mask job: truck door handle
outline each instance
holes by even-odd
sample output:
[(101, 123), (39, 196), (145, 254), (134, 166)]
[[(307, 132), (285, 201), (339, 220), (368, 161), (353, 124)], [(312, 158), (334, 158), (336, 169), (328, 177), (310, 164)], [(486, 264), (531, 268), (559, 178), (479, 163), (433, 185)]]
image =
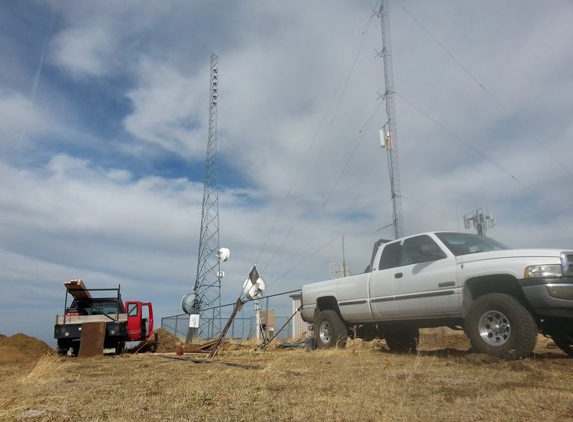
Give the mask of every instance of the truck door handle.
[(396, 273), (395, 276), (395, 278), (400, 279), (398, 278), (402, 278), (403, 274), (404, 273)]

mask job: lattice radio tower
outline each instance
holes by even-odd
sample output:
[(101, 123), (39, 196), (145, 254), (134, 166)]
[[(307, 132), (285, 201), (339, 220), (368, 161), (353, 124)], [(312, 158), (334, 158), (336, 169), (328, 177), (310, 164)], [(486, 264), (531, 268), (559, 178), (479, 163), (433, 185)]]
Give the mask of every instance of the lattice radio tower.
[(383, 58), (384, 63), (385, 85), (385, 92), (383, 96), (385, 100), (388, 119), (381, 132), (382, 138), (382, 145), (386, 150), (389, 169), (393, 210), (393, 220), (394, 234), (395, 238), (399, 238), (403, 236), (403, 224), (401, 198), (399, 167), (397, 144), (396, 117), (395, 106), (392, 57), (391, 40), (388, 0), (382, 0), (378, 14), (381, 20), (383, 48), (380, 54)]
[[(190, 322), (197, 314), (201, 316), (197, 327), (193, 327), (191, 322), (187, 335), (186, 343), (195, 337), (206, 338), (211, 338), (221, 331), (221, 323), (220, 304), (222, 273), (220, 269), (220, 261), (217, 255), (219, 248), (219, 219), (218, 196), (218, 170), (216, 158), (217, 152), (217, 124), (219, 69), (219, 57), (212, 53), (210, 69), (209, 120), (209, 126), (207, 150), (204, 175), (204, 189), (196, 280), (194, 287), (193, 311)], [(203, 309), (212, 308), (205, 314)]]

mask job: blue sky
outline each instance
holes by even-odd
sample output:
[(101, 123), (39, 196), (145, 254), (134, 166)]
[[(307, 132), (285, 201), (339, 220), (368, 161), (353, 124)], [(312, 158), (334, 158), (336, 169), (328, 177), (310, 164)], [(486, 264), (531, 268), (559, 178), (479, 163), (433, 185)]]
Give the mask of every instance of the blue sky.
[[(383, 63), (375, 51), (381, 49), (380, 21), (371, 17), (376, 1), (273, 2), (256, 0), (239, 2), (203, 1), (28, 1), (0, 2), (0, 334), (26, 333), (50, 341), (54, 315), (63, 310), (63, 281), (80, 277), (91, 287), (122, 285), (125, 299), (152, 300), (159, 317), (179, 313), (181, 296), (191, 290), (195, 278), (207, 134), (210, 54), (220, 57), (219, 146), (221, 243), (233, 252), (225, 267), (222, 302), (233, 302), (250, 267), (257, 262), (273, 293), (300, 288), (303, 283), (328, 278), (328, 264), (342, 259), (341, 235), (345, 237), (347, 260), (353, 273), (364, 270), (376, 238), (392, 236), (390, 231), (375, 232), (392, 220), (386, 154), (379, 146), (378, 131), (387, 120), (382, 106), (368, 126), (367, 122), (379, 105), (378, 94), (384, 91)], [(394, 0), (390, 1), (402, 202), (405, 234), (436, 230), (464, 230), (461, 216), (480, 207), (495, 211), (498, 223), (488, 234), (515, 247), (573, 247), (573, 197), (571, 193), (573, 150), (573, 54), (567, 44), (573, 35), (573, 6), (565, 0), (546, 3), (519, 0), (474, 2)], [(290, 309), (287, 298), (274, 304), (286, 316)]]

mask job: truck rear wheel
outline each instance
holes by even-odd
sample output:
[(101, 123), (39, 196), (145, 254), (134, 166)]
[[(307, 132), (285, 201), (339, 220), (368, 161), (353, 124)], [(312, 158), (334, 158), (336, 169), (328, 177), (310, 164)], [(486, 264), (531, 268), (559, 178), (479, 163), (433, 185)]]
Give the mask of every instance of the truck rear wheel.
[(316, 348), (326, 348), (339, 347), (344, 348), (346, 345), (348, 334), (348, 330), (346, 326), (335, 311), (331, 310), (320, 311), (314, 323), (315, 327)]
[(552, 339), (557, 347), (569, 356), (573, 357), (573, 333), (567, 334), (562, 333), (557, 335), (552, 335)]
[(521, 303), (507, 294), (491, 293), (480, 297), (472, 303), (465, 320), (465, 331), (471, 343), (472, 350), (477, 353), (483, 353), (505, 359), (520, 359), (529, 356), (535, 347), (537, 336), (537, 328), (533, 317)]
[(385, 334), (384, 338), (385, 338), (386, 343), (391, 351), (399, 353), (416, 353), (419, 340), (419, 329), (411, 327), (406, 327), (401, 330), (392, 331)]

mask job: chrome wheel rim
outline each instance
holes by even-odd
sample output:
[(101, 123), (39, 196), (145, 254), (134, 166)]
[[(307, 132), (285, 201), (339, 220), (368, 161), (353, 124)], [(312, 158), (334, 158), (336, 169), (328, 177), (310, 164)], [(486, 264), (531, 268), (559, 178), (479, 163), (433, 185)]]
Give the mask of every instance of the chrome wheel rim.
[(494, 346), (501, 346), (507, 343), (509, 340), (511, 333), (510, 323), (507, 317), (502, 313), (498, 311), (488, 311), (482, 315), (479, 321), (479, 332), (482, 339), (488, 344)]
[(319, 331), (319, 336), (322, 343), (325, 344), (329, 343), (331, 338), (331, 329), (330, 325), (328, 321), (324, 321), (320, 326)]

